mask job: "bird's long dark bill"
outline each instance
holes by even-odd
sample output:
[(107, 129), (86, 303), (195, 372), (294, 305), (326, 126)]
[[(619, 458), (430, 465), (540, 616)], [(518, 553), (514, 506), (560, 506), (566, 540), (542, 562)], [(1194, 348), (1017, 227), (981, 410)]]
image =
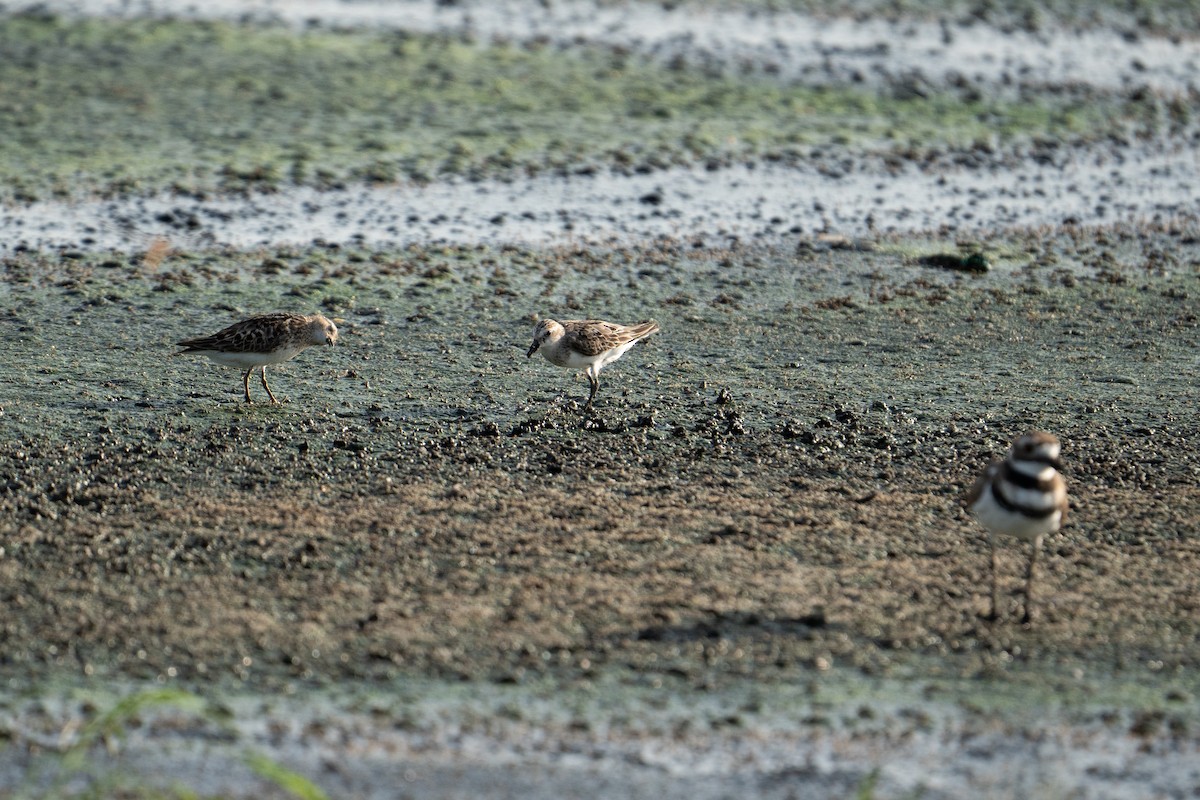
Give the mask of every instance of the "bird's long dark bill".
[(536, 342), (528, 349), (527, 354), (527, 358), (531, 357), (539, 349), (540, 343)]

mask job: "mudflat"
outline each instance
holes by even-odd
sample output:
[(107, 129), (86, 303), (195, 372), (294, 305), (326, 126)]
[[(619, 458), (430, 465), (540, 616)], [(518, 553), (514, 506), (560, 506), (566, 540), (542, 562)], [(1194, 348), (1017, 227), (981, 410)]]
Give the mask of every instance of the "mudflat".
[[(0, 153), (9, 204), (0, 216), (0, 594), (3, 598), (0, 795), (284, 797), (297, 786), (251, 757), (258, 752), (333, 796), (963, 797), (1187, 797), (1197, 781), (1198, 542), (1198, 233), (1188, 151), (1194, 130), (1176, 66), (1152, 45), (1193, 46), (1148, 23), (1121, 37), (1122, 23), (1009, 30), (967, 15), (937, 40), (948, 56), (969, 36), (1066, 53), (1054, 81), (1011, 83), (985, 69), (910, 75), (902, 48), (830, 48), (816, 77), (795, 43), (748, 67), (736, 35), (706, 50), (665, 34), (613, 43), (583, 23), (574, 40), (523, 40), (491, 15), (418, 34), (233, 22), (89, 19), (85, 2), (60, 18), (41, 12), (4, 21), (26, 64), (51, 63), (41, 80), (84, 99), (63, 113), (62, 139), (29, 155), (55, 129), (35, 82), (14, 89), (27, 131)], [(1020, 624), (1025, 548), (1002, 542), (1000, 619), (988, 622), (989, 542), (960, 504), (976, 473), (1032, 427), (1060, 436), (1071, 498), (1068, 526), (1046, 542), (1038, 622)], [(242, 403), (239, 372), (175, 353), (174, 343), (271, 309), (334, 317), (342, 339), (269, 371), (280, 406)], [(539, 316), (659, 321), (663, 329), (604, 371), (594, 409), (584, 412), (587, 381), (525, 354)], [(371, 74), (327, 134), (304, 149), (302, 90), (329, 104), (365, 61), (395, 58), (425, 111), (421, 136), (394, 136), (396, 85)], [(1137, 56), (1081, 86), (1082, 50), (1056, 46), (1072, 37), (1112, 37)], [(218, 55), (229, 60), (205, 92), (175, 95), (150, 79)], [(220, 96), (238, 136), (213, 128), (171, 139)], [(92, 100), (61, 52), (95, 63), (113, 92)], [(538, 110), (569, 96), (583, 105), (570, 127), (544, 131)], [(111, 102), (144, 108), (150, 150), (131, 140)], [(506, 99), (507, 129), (464, 111), (493, 89)], [(261, 72), (262, 60), (296, 58), (307, 47), (323, 69)], [(841, 17), (833, 29), (862, 45), (876, 28)], [(626, 94), (639, 92), (647, 113), (625, 131)], [(637, 7), (665, 26), (705, 15)], [(76, 135), (90, 129), (117, 143), (83, 152)], [(927, 36), (926, 19), (870, 22)], [(855, 80), (856, 58), (879, 65)]]
[[(979, 243), (998, 266), (981, 278), (924, 266), (900, 245), (795, 252), (695, 250), (679, 243), (617, 252), (472, 248), (357, 253), (329, 247), (183, 257), (178, 267), (96, 255), (64, 260), (24, 256), (7, 260), (3, 470), (3, 581), (6, 603), (5, 670), (16, 689), (59, 675), (289, 694), (433, 679), (512, 686), (553, 682), (568, 696), (600, 681), (667, 682), (682, 694), (778, 686), (783, 693), (829, 676), (952, 682), (960, 699), (1057, 686), (1064, 696), (1119, 704), (1124, 681), (1148, 682), (1176, 733), (1191, 738), (1197, 637), (1196, 340), (1194, 249), (1178, 232), (1148, 231)], [(1025, 549), (1004, 545), (1001, 620), (986, 623), (988, 548), (983, 531), (960, 508), (961, 494), (980, 468), (1026, 428), (1051, 429), (1063, 438), (1072, 498), (1070, 524), (1047, 543), (1042, 617), (1033, 627), (1019, 624)], [(312, 349), (271, 373), (283, 406), (242, 403), (239, 372), (173, 354), (173, 342), (266, 307), (317, 309), (340, 320), (340, 346)], [(582, 413), (587, 383), (525, 354), (536, 310), (569, 311), (582, 300), (628, 322), (654, 316), (664, 328), (603, 373), (595, 410)]]

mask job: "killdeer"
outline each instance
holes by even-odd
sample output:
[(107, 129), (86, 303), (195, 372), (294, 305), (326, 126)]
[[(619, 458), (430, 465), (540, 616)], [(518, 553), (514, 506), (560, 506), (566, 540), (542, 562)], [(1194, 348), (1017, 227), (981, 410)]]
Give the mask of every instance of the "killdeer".
[(1035, 431), (1024, 434), (1014, 441), (1006, 458), (988, 466), (965, 497), (964, 505), (974, 514), (988, 531), (992, 554), (992, 606), (989, 618), (996, 619), (998, 609), (996, 535), (1010, 536), (1032, 544), (1026, 583), (1024, 622), (1033, 621), (1035, 607), (1033, 589), (1037, 562), (1045, 535), (1058, 530), (1065, 521), (1068, 503), (1065, 483), (1059, 472), (1061, 468), (1059, 439), (1048, 433)]
[(556, 366), (573, 369), (584, 369), (591, 387), (585, 410), (591, 407), (599, 386), (598, 375), (602, 368), (618, 359), (638, 341), (660, 330), (659, 324), (652, 320), (629, 326), (598, 320), (566, 320), (559, 322), (552, 319), (543, 319), (537, 325), (527, 357), (531, 357), (540, 349), (545, 358)]
[(273, 404), (279, 403), (268, 385), (265, 371), (267, 365), (281, 363), (293, 358), (309, 346), (320, 345), (334, 345), (338, 339), (338, 331), (333, 322), (319, 314), (305, 315), (286, 313), (271, 313), (252, 317), (229, 326), (212, 335), (177, 342), (182, 349), (177, 355), (191, 354), (205, 356), (217, 363), (246, 369), (243, 380), (246, 403), (252, 402), (249, 387), (250, 376), (256, 369), (260, 370), (262, 384)]

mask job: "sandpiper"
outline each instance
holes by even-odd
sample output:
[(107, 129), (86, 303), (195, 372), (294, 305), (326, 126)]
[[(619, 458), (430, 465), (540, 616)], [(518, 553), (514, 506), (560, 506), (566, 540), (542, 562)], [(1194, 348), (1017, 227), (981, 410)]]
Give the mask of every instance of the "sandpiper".
[(306, 315), (286, 313), (270, 313), (252, 317), (229, 326), (212, 335), (177, 342), (178, 346), (185, 348), (176, 355), (191, 354), (205, 356), (218, 363), (246, 369), (243, 380), (246, 403), (252, 402), (249, 387), (250, 376), (256, 369), (260, 370), (262, 384), (269, 396), (272, 404), (279, 404), (266, 380), (266, 365), (286, 362), (311, 345), (334, 345), (338, 338), (338, 330), (332, 321), (319, 314)]
[(1066, 485), (1060, 473), (1060, 442), (1054, 435), (1034, 430), (1015, 439), (1007, 457), (988, 466), (965, 497), (964, 504), (988, 530), (992, 554), (992, 606), (989, 618), (996, 619), (998, 609), (996, 534), (1003, 534), (1031, 543), (1032, 548), (1026, 581), (1024, 622), (1032, 622), (1034, 614), (1033, 587), (1036, 565), (1045, 535), (1058, 530), (1066, 519), (1068, 505)]
[(531, 357), (540, 350), (546, 359), (557, 366), (572, 369), (584, 369), (591, 387), (589, 397), (584, 409), (590, 408), (598, 390), (599, 384), (598, 375), (602, 368), (618, 359), (638, 341), (660, 330), (659, 324), (652, 320), (628, 326), (600, 320), (565, 320), (561, 322), (544, 318), (537, 325), (527, 357)]

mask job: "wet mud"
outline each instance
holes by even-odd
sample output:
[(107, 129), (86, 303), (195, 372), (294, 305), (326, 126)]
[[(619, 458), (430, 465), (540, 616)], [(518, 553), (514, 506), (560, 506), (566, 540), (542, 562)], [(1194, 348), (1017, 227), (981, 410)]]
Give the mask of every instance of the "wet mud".
[[(547, 679), (571, 687), (623, 674), (705, 693), (741, 684), (789, 686), (847, 672), (880, 679), (972, 679), (981, 697), (1029, 672), (1066, 687), (1131, 679), (1162, 686), (1158, 699), (1195, 696), (1197, 522), (1195, 245), (1185, 231), (1081, 231), (1069, 236), (976, 242), (996, 266), (982, 277), (928, 267), (902, 247), (703, 250), (678, 243), (633, 250), (408, 249), (391, 253), (325, 248), (173, 256), (152, 267), (138, 256), (10, 257), (2, 293), (9, 334), (4, 340), (2, 578), (6, 606), (4, 664), (13, 686), (35, 685), (50, 674), (275, 692), (431, 678), (509, 685)], [(986, 622), (987, 540), (958, 504), (974, 473), (1025, 428), (1048, 428), (1063, 438), (1072, 495), (1071, 524), (1047, 543), (1041, 621), (1020, 625), (1023, 550), (1004, 547), (1001, 620)], [(173, 342), (271, 307), (323, 312), (342, 320), (340, 346), (309, 351), (272, 374), (284, 406), (244, 405), (237, 371), (171, 355)], [(587, 383), (524, 354), (536, 314), (588, 315), (595, 307), (622, 321), (656, 317), (664, 329), (603, 373), (595, 412), (582, 413)]]

